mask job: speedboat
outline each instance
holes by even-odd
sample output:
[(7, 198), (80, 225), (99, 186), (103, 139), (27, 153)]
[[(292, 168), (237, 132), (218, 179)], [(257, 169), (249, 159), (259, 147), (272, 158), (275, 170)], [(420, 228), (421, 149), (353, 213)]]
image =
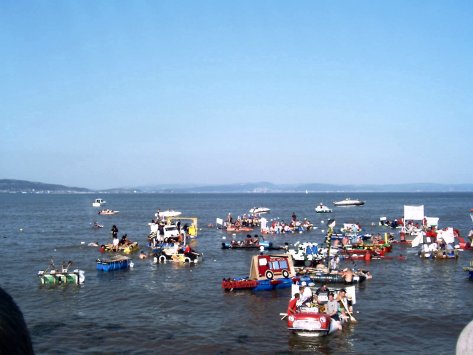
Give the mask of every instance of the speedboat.
[(265, 207), (254, 207), (249, 210), (249, 213), (256, 215), (268, 213), (270, 212), (270, 209)]
[(104, 209), (100, 211), (97, 213), (100, 215), (114, 215), (119, 213), (119, 211), (107, 209)]
[(166, 210), (164, 211), (160, 211), (159, 213), (159, 217), (161, 218), (176, 217), (181, 215), (183, 213), (179, 211), (170, 210)]
[(98, 198), (92, 203), (93, 208), (94, 207), (100, 207), (106, 204), (106, 201), (102, 199)]
[(333, 210), (329, 208), (326, 206), (322, 204), (324, 203), (320, 203), (319, 205), (315, 207), (315, 212), (318, 213), (331, 213), (332, 211)]
[(345, 200), (335, 201), (332, 203), (336, 206), (342, 207), (349, 206), (361, 206), (365, 204), (365, 202), (360, 200), (347, 198)]

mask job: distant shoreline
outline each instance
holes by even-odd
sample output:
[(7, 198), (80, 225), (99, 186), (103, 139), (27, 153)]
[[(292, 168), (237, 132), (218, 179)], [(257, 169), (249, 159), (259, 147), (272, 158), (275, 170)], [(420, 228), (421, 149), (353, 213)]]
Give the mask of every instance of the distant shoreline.
[(392, 184), (376, 185), (372, 184), (356, 185), (344, 185), (311, 183), (303, 184), (275, 184), (267, 182), (218, 185), (163, 185), (117, 188), (97, 189), (93, 189), (78, 187), (72, 187), (61, 185), (10, 179), (0, 179), (0, 193), (58, 194), (106, 194), (110, 193), (139, 194), (150, 193), (155, 194), (212, 193), (216, 194), (221, 193), (242, 193), (255, 194), (278, 193), (298, 193), (302, 194), (339, 193), (351, 194), (364, 193), (430, 193), (437, 192), (441, 193), (468, 192), (473, 192), (473, 184), (441, 184), (423, 183), (401, 184)]

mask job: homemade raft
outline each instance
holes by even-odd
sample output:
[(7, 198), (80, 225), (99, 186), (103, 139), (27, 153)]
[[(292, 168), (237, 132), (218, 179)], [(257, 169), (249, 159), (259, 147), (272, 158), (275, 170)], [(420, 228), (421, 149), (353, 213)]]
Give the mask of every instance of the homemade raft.
[(116, 270), (122, 269), (126, 269), (131, 268), (133, 264), (130, 258), (126, 256), (118, 255), (112, 256), (114, 257), (103, 259), (97, 259), (97, 263), (96, 266), (97, 270), (106, 272)]
[(68, 268), (72, 263), (70, 260), (66, 267), (64, 264), (61, 270), (55, 269), (53, 262), (51, 260), (50, 269), (38, 271), (38, 275), (42, 284), (45, 285), (75, 284), (77, 285), (82, 284), (85, 280), (85, 276), (84, 271), (77, 269), (69, 272)]

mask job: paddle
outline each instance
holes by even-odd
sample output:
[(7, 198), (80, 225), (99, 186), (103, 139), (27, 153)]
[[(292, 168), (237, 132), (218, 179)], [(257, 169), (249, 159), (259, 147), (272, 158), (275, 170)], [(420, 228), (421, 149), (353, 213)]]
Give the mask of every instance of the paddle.
[(356, 319), (350, 311), (347, 304), (346, 303), (345, 299), (342, 298), (341, 301), (342, 304), (350, 318), (350, 321), (354, 323), (358, 322), (357, 321)]
[(280, 316), (282, 316), (281, 320), (283, 320), (289, 315), (286, 313), (280, 313)]

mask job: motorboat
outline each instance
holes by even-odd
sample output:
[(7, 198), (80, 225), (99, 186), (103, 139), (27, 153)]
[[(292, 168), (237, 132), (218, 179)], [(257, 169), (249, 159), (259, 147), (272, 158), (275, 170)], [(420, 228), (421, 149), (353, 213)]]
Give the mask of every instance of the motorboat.
[(106, 201), (102, 199), (98, 198), (92, 203), (93, 208), (94, 207), (100, 207), (106, 204)]
[(357, 199), (346, 198), (346, 199), (338, 201), (334, 201), (333, 204), (336, 206), (340, 207), (355, 206), (361, 206), (365, 204), (365, 202)]
[(166, 210), (164, 211), (160, 211), (156, 213), (158, 214), (159, 212), (159, 218), (177, 217), (181, 215), (183, 213), (179, 211), (170, 210)]
[(100, 215), (114, 215), (119, 213), (119, 211), (107, 209), (104, 209), (100, 211), (97, 213)]
[(258, 215), (268, 213), (271, 211), (269, 208), (263, 207), (254, 207), (249, 210), (249, 213), (256, 215)]
[(322, 203), (319, 204), (319, 205), (315, 207), (315, 212), (318, 213), (331, 213), (332, 211), (333, 210), (329, 208)]

